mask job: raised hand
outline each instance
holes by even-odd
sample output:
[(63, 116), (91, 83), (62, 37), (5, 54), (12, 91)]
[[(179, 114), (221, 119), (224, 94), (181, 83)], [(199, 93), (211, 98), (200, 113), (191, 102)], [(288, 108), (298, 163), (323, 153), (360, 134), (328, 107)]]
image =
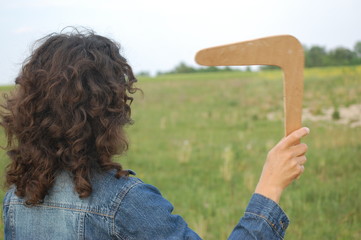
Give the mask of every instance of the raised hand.
[(269, 198), (278, 203), (284, 189), (304, 172), (304, 165), (307, 160), (305, 155), (308, 149), (307, 145), (303, 143), (299, 143), (301, 138), (309, 134), (310, 130), (305, 127), (297, 130), (281, 140), (277, 145), (270, 150), (263, 168), (261, 176), (257, 186), (255, 192)]

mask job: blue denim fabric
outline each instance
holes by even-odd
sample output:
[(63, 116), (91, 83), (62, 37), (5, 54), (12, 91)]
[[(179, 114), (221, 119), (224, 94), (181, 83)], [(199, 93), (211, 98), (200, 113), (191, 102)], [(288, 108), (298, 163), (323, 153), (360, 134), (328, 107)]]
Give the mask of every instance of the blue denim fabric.
[[(38, 240), (49, 239), (53, 240), (92, 239), (121, 239), (125, 240), (138, 239), (201, 239), (198, 235), (188, 227), (187, 223), (178, 215), (171, 214), (173, 210), (172, 204), (162, 197), (158, 189), (153, 186), (143, 183), (140, 179), (133, 177), (124, 177), (117, 180), (112, 172), (95, 175), (91, 181), (93, 186), (93, 191), (90, 197), (84, 199), (80, 199), (74, 189), (72, 178), (65, 172), (58, 176), (53, 187), (44, 200), (43, 204), (33, 207), (26, 206), (23, 199), (18, 198), (15, 194), (15, 189), (11, 188), (6, 194), (3, 205), (3, 213), (5, 228), (5, 239)], [(283, 239), (289, 220), (279, 206), (271, 200), (255, 193), (251, 199), (244, 215), (234, 229), (229, 238), (233, 240), (238, 239)]]

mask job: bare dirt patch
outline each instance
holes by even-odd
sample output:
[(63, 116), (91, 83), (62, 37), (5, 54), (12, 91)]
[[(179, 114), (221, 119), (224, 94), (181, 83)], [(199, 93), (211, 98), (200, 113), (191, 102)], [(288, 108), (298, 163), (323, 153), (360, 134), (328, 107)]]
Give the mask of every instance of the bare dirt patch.
[[(328, 121), (346, 125), (350, 126), (352, 128), (357, 127), (361, 127), (361, 102), (360, 104), (356, 104), (345, 107), (339, 107), (338, 109), (332, 108), (327, 108), (323, 109), (319, 114), (314, 114), (307, 108), (303, 109), (303, 113), (302, 120), (317, 121)], [(267, 119), (272, 120), (279, 119), (280, 116), (276, 115), (276, 114), (272, 112), (267, 114)]]

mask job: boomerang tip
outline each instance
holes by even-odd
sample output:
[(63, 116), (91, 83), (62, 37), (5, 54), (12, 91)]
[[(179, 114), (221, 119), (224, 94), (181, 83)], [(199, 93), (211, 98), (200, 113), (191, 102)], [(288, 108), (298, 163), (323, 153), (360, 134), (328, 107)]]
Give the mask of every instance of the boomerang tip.
[(213, 49), (211, 48), (207, 48), (205, 49), (200, 50), (196, 53), (195, 58), (195, 62), (200, 65), (209, 66), (207, 65), (208, 59), (209, 61), (208, 55), (207, 53), (208, 49)]

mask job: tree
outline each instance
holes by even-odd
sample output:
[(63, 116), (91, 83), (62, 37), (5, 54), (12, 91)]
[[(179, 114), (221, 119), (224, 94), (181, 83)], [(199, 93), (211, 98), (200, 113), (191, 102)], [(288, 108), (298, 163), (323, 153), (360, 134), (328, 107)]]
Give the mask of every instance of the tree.
[(354, 51), (357, 57), (360, 58), (361, 58), (361, 41), (359, 41), (355, 44), (354, 49)]
[(260, 66), (260, 69), (263, 70), (277, 70), (281, 69), (277, 66), (269, 65), (264, 65)]
[(136, 75), (136, 76), (149, 77), (150, 77), (150, 73), (147, 71), (140, 71), (142, 72), (138, 72)]
[(306, 67), (317, 67), (324, 66), (326, 65), (326, 61), (327, 55), (325, 48), (320, 46), (313, 46), (309, 49), (305, 48), (305, 53)]
[(175, 67), (174, 71), (171, 72), (178, 73), (191, 73), (195, 72), (195, 69), (189, 66), (188, 66), (183, 62), (182, 62), (177, 66)]
[(339, 47), (335, 49), (331, 51), (330, 51), (329, 55), (330, 65), (350, 65), (354, 63), (356, 59), (356, 54), (350, 50), (346, 48), (342, 47)]

